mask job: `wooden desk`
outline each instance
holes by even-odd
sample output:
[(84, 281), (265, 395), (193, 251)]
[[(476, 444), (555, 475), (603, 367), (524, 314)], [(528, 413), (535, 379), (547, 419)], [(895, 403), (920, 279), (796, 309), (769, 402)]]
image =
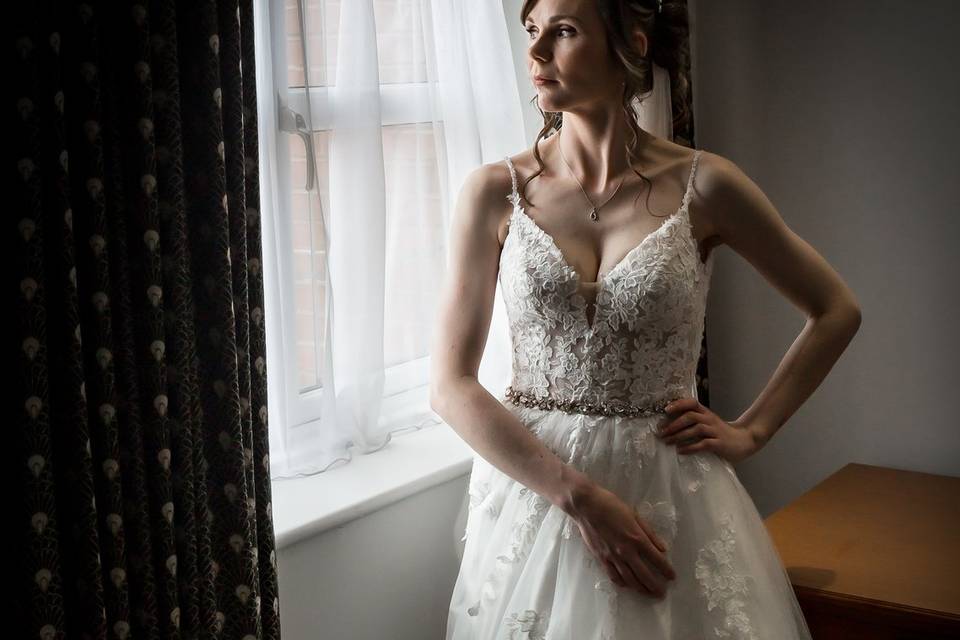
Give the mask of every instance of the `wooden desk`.
[(764, 520), (786, 567), (815, 640), (907, 640), (960, 638), (960, 478), (850, 463), (798, 498)]

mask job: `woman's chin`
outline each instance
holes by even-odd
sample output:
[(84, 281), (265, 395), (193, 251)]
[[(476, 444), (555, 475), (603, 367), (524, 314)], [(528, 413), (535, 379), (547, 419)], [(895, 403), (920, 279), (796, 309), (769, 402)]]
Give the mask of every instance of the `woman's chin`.
[(541, 110), (553, 112), (562, 111), (565, 101), (556, 99), (552, 96), (550, 91), (538, 90), (538, 94), (537, 103)]

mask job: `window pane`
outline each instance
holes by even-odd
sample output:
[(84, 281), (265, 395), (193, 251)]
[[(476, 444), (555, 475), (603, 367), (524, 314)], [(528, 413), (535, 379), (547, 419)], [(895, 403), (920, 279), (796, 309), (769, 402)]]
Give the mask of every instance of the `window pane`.
[(335, 83), (336, 69), (337, 34), (340, 12), (340, 0), (285, 0), (285, 19), (288, 87), (305, 87), (303, 51), (302, 47), (299, 8), (302, 5), (307, 34), (307, 57), (310, 61), (309, 72), (310, 87), (328, 86)]
[(422, 13), (428, 11), (431, 5), (425, 0), (374, 0), (374, 11), (377, 35), (380, 84), (427, 82), (422, 21)]
[(307, 169), (305, 148), (300, 138), (291, 136), (289, 143), (291, 209), (290, 216), (293, 251), (294, 300), (297, 377), (301, 392), (322, 385), (322, 346), (325, 341), (326, 313), (325, 232), (321, 213), (329, 204), (328, 193), (327, 152), (328, 132), (317, 132), (313, 136), (317, 159), (316, 191), (307, 192), (305, 188)]
[(386, 367), (428, 355), (434, 311), (437, 304), (440, 276), (445, 268), (444, 227), (436, 146), (442, 139), (442, 127), (435, 128), (432, 122), (382, 127), (386, 184), (387, 226), (384, 347)]

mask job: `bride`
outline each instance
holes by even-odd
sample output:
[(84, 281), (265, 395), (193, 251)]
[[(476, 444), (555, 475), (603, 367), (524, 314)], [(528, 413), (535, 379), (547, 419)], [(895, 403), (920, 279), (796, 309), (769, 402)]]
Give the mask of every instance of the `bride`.
[[(861, 314), (853, 293), (820, 254), (788, 228), (765, 194), (731, 160), (672, 142), (671, 99), (685, 105), (686, 4), (655, 0), (526, 0), (520, 14), (529, 37), (526, 62), (545, 124), (533, 148), (474, 170), (459, 193), (451, 234), (451, 250), (432, 351), (431, 406), (475, 451), (465, 549), (449, 612), (446, 638), (810, 638), (788, 577), (752, 501), (731, 466), (758, 452), (819, 385), (857, 331)], [(697, 400), (695, 374), (713, 258), (723, 245), (738, 253), (804, 313), (809, 321), (756, 401), (740, 417), (725, 420)], [(502, 285), (512, 344), (512, 385), (496, 398), (477, 379), (498, 280)]]

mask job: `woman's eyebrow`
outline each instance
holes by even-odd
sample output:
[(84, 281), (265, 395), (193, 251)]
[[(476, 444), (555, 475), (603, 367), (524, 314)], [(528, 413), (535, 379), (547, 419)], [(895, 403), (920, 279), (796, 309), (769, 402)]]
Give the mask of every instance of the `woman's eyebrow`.
[[(547, 22), (551, 22), (550, 23), (566, 19), (575, 22), (579, 22), (579, 20), (576, 16), (568, 14), (553, 15)], [(528, 17), (524, 23), (533, 23), (532, 19)]]

